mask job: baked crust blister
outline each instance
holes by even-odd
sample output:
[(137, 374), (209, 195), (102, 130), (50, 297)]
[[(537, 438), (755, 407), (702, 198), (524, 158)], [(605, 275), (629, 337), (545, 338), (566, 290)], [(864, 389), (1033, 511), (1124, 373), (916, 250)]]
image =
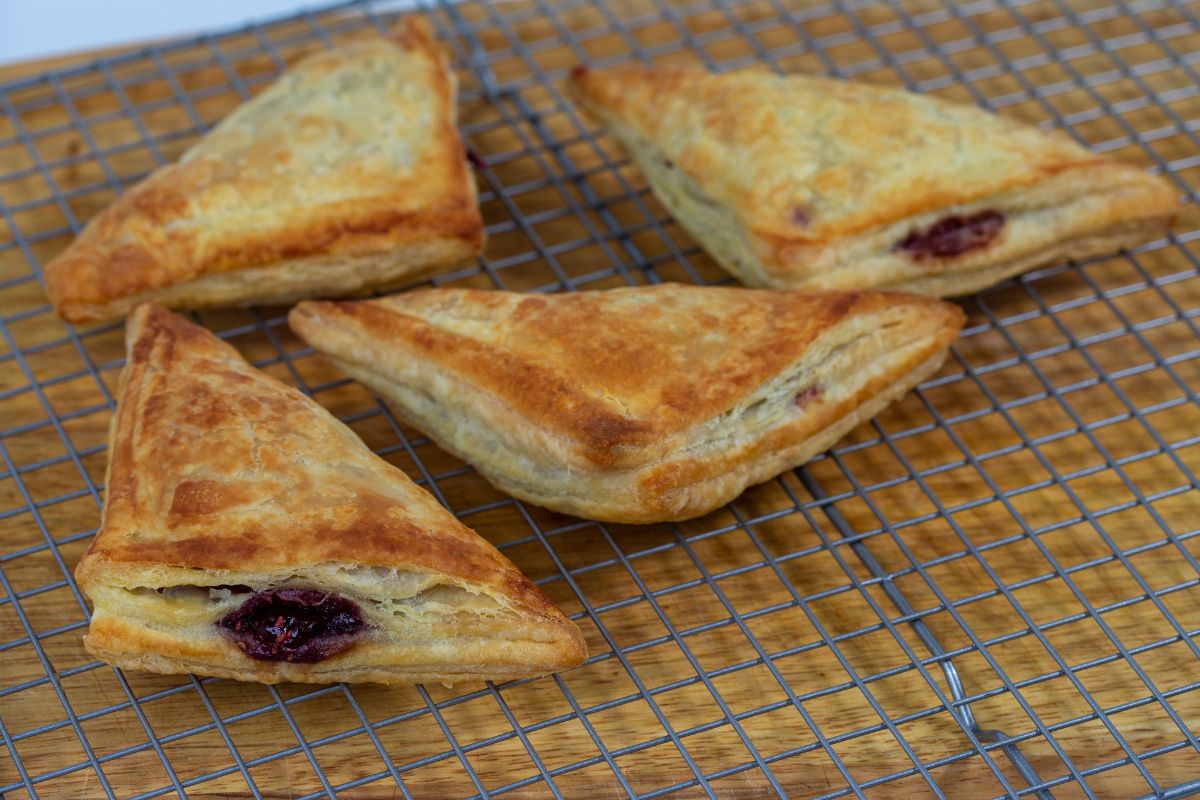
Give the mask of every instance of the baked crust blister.
[[(204, 329), (158, 307), (143, 304), (130, 315), (127, 332), (128, 362), (121, 376), (117, 411), (110, 434), (106, 500), (101, 529), (76, 570), (76, 579), (95, 607), (85, 644), (92, 654), (119, 666), (162, 672), (191, 672), (264, 682), (299, 681), (456, 682), (543, 674), (577, 665), (586, 655), (579, 629), (503, 556), (395, 468), (372, 453), (357, 437), (313, 400), (250, 366), (235, 350)], [(302, 591), (344, 599), (356, 605), (364, 623), (358, 637), (327, 659), (296, 651), (292, 660), (252, 659), (232, 633), (247, 600), (281, 590)]]
[(936, 299), (884, 292), (793, 292), (666, 284), (552, 296), (448, 289), (421, 290), (365, 301), (300, 303), (288, 318), (295, 333), (384, 398), (399, 415), (471, 465), (501, 490), (539, 505), (593, 519), (641, 524), (699, 516), (731, 500), (748, 487), (805, 462), (937, 369), (965, 321), (960, 308)]
[[(746, 285), (775, 288), (889, 288), (945, 297), (977, 291), (1043, 263), (1110, 252), (1160, 234), (1179, 209), (1178, 193), (1165, 181), (1137, 167), (1091, 153), (1057, 133), (1047, 133), (975, 107), (880, 86), (799, 75), (780, 76), (757, 70), (715, 75), (698, 68), (633, 66), (608, 70), (577, 69), (569, 83), (573, 95), (632, 155), (665, 207), (720, 264)], [(966, 231), (965, 239), (942, 237), (943, 247), (913, 247), (913, 243), (949, 226)], [(978, 224), (999, 214), (1003, 225)]]
[(313, 54), (292, 67), (273, 85), (235, 110), (174, 163), (162, 167), (126, 192), (87, 225), (76, 241), (45, 268), (48, 293), (59, 314), (71, 323), (121, 317), (143, 300), (179, 309), (284, 302), (315, 296), (342, 296), (412, 281), (475, 256), (484, 239), (474, 181), (456, 125), (455, 80), (427, 22), (417, 17), (402, 21), (390, 38), (369, 39)]

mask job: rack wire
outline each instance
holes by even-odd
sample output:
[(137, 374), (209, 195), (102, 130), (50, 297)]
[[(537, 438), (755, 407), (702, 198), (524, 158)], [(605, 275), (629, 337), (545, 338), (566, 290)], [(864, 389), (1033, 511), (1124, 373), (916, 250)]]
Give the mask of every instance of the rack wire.
[(585, 629), (592, 655), (581, 668), (550, 678), (470, 688), (265, 687), (204, 678), (124, 674), (90, 658), (79, 644), (88, 609), (69, 573), (99, 523), (106, 429), (123, 354), (120, 325), (63, 327), (42, 296), (39, 270), (111, 197), (178, 153), (302, 52), (390, 26), (397, 4), (357, 2), (73, 64), (0, 84), (0, 796), (160, 797), (683, 796), (1182, 797), (1200, 793), (1200, 583), (1196, 463), (1200, 293), (1192, 180), (1200, 160), (1200, 17), (1194, 4), (1136, 0), (1113, 2), (888, 2), (471, 0), (422, 6), (455, 58), (464, 136), (487, 165), (477, 171), (490, 242), (481, 261), (432, 282), (548, 292), (672, 280), (717, 283), (729, 280), (663, 212), (626, 156), (565, 100), (562, 81), (573, 64), (697, 60), (718, 71), (756, 64), (882, 82), (970, 102), (1050, 128), (1168, 175), (1190, 203), (1170, 235), (1124, 253), (1046, 267), (962, 301), (971, 321), (942, 373), (806, 467), (750, 490), (727, 508), (686, 524), (626, 528), (563, 517), (502, 496), (294, 340), (277, 307), (196, 315), (265, 369), (308, 390), (525, 570)]

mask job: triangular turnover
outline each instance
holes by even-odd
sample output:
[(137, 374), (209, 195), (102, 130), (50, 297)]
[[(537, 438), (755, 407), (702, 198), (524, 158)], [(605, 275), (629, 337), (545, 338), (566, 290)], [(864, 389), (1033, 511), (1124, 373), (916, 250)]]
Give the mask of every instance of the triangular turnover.
[(601, 291), (536, 296), (462, 289), (419, 290), (366, 301), (301, 303), (288, 316), (294, 332), (386, 399), (399, 415), (474, 466), (498, 488), (539, 505), (594, 519), (643, 523), (694, 517), (727, 502), (746, 488), (807, 460), (937, 369), (965, 320), (957, 306), (931, 298), (884, 292), (793, 292), (663, 284)]
[(474, 182), (457, 127), (454, 77), (427, 21), (416, 17), (403, 20), (390, 37), (365, 38), (305, 57), (269, 87), (233, 111), (172, 164), (164, 165), (130, 188), (89, 223), (74, 243), (46, 267), (47, 291), (62, 318), (74, 322), (120, 317), (144, 300), (175, 308), (233, 306), (360, 293), (369, 289), (410, 282), (474, 256), (484, 238)]
[(899, 289), (942, 297), (974, 292), (1043, 263), (1115, 251), (1161, 233), (1179, 208), (1179, 191), (1139, 167), (1090, 152), (1057, 132), (1047, 132), (976, 107), (884, 86), (802, 75), (778, 75), (758, 69), (720, 74), (685, 66), (633, 66), (604, 70), (578, 69), (570, 80), (572, 93), (632, 155), (663, 204), (716, 260), (746, 285), (779, 288)]
[(143, 304), (128, 319), (128, 362), (121, 376), (117, 412), (111, 430), (106, 502), (100, 531), (75, 573), (95, 608), (86, 644), (90, 652), (116, 665), (159, 672), (190, 672), (266, 682), (303, 681), (450, 682), (543, 674), (579, 664), (585, 653), (580, 631), (514, 565), (395, 468), (375, 455), (346, 427), (310, 398), (252, 367), (234, 349), (204, 329), (158, 307)]

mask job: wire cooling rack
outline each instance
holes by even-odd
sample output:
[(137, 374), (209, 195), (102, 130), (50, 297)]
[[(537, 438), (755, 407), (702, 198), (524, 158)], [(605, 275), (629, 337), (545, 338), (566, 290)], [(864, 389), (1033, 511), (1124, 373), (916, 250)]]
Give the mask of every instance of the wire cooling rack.
[[(1169, 236), (1124, 253), (1047, 267), (963, 301), (971, 322), (942, 373), (808, 466), (751, 490), (727, 508), (683, 525), (611, 527), (527, 507), (497, 493), (290, 337), (280, 308), (198, 315), (266, 370), (307, 389), (515, 561), (584, 627), (593, 654), (583, 667), (552, 678), (476, 687), (274, 687), (113, 671), (82, 651), (87, 606), (69, 574), (99, 522), (106, 430), (123, 353), (120, 325), (68, 329), (57, 322), (40, 291), (40, 267), (118, 192), (179, 152), (302, 51), (389, 25), (396, 6), (356, 3), (65, 67), (0, 85), (0, 793), (5, 797), (201, 797), (692, 796), (1181, 797), (1200, 792), (1200, 575), (1196, 558), (1200, 291), (1192, 204)], [(573, 64), (697, 59), (717, 70), (756, 64), (889, 83), (974, 103), (1067, 133), (1095, 148), (1164, 172), (1191, 201), (1200, 123), (1200, 22), (1195, 5), (1129, 2), (565, 2), (533, 1), (425, 6), (456, 61), (464, 135), (487, 163), (478, 172), (490, 240), (481, 262), (433, 282), (545, 292), (667, 280), (727, 281), (664, 212), (623, 153), (565, 101), (562, 81)]]

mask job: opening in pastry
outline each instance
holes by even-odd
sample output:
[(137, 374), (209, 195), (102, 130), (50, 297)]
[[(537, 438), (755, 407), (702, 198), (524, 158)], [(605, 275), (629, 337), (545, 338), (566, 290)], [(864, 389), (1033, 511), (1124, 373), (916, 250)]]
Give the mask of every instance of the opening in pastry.
[(353, 601), (335, 594), (312, 589), (274, 588), (255, 593), (217, 623), (246, 655), (259, 660), (315, 663), (335, 655), (349, 647), (366, 626), (360, 608)]
[(152, 590), (162, 596), (173, 599), (185, 599), (189, 598), (204, 599), (224, 599), (237, 594), (251, 593), (255, 590), (245, 585), (222, 584), (209, 586), (185, 585), (159, 588)]
[(917, 260), (952, 257), (988, 245), (999, 234), (1005, 223), (1005, 215), (997, 210), (988, 209), (969, 216), (951, 215), (940, 220), (924, 231), (913, 230), (893, 248), (908, 253)]

